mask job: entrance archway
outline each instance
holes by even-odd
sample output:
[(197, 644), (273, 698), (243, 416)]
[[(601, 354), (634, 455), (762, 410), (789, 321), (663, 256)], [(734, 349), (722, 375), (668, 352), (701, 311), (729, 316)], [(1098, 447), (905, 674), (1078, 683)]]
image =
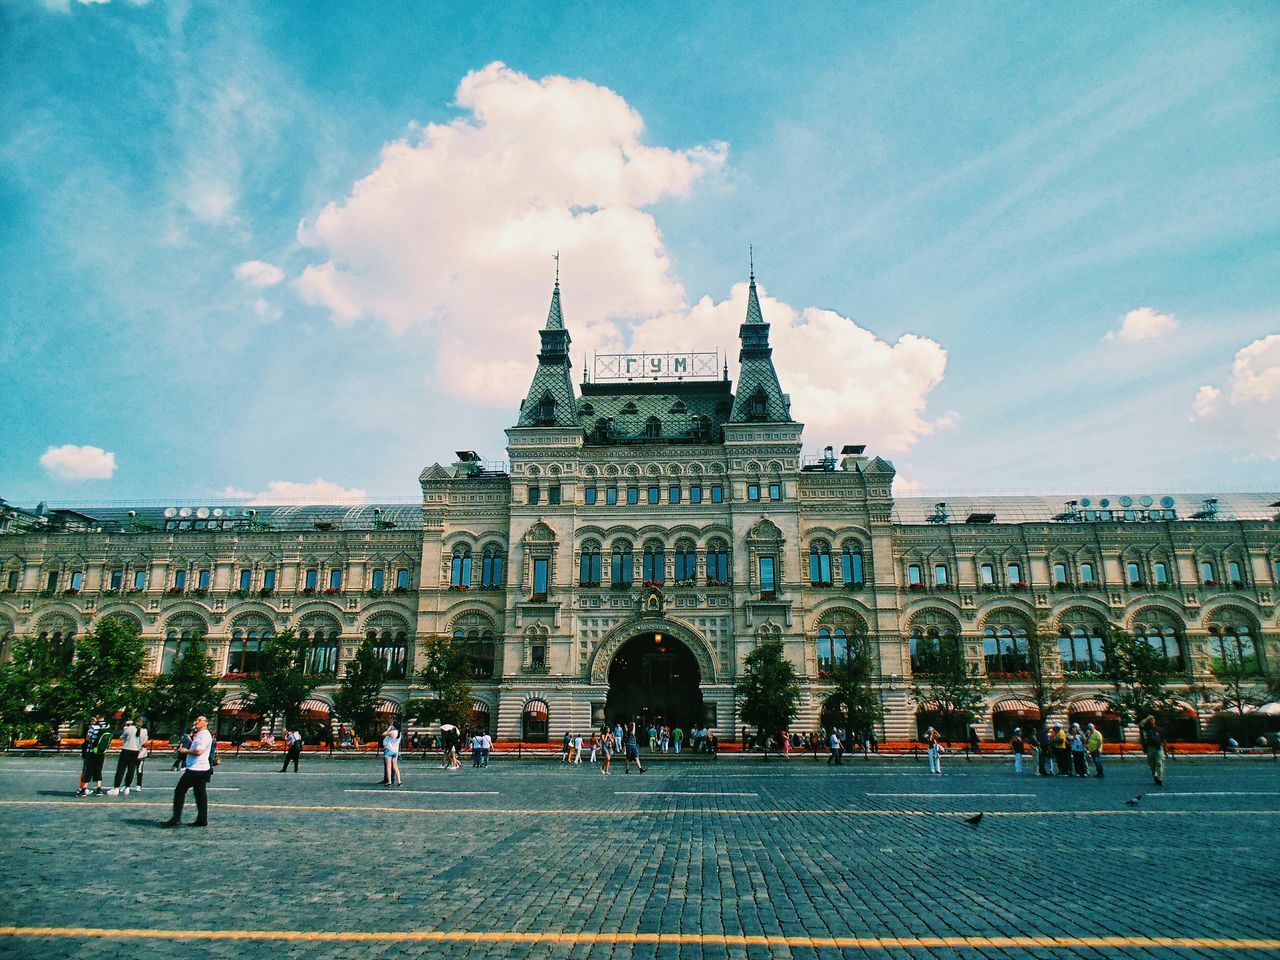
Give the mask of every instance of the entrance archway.
[(623, 644), (614, 655), (608, 669), (608, 689), (605, 712), (608, 724), (636, 722), (638, 731), (653, 725), (681, 726), (687, 731), (702, 723), (704, 712), (700, 689), (701, 673), (696, 656), (684, 643), (665, 633), (652, 631), (638, 634)]

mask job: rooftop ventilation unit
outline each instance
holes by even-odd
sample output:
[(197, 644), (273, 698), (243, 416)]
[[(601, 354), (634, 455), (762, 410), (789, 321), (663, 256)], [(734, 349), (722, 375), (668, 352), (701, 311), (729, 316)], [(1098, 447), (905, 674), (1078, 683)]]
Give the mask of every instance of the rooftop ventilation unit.
[(964, 522), (967, 524), (991, 524), (995, 522), (996, 514), (992, 513), (970, 513)]

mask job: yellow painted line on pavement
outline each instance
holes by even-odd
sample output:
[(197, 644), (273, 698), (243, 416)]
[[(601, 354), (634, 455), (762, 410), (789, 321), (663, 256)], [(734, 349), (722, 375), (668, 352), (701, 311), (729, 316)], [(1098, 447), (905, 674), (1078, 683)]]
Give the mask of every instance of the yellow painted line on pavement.
[(635, 945), (763, 946), (768, 948), (861, 949), (903, 949), (970, 948), (1075, 950), (1080, 949), (1205, 949), (1227, 951), (1280, 951), (1280, 939), (1167, 937), (1163, 936), (931, 936), (921, 937), (741, 935), (624, 932), (429, 931), (195, 930), (172, 929), (0, 926), (0, 937), (61, 938), (92, 938), (118, 940), (241, 940), (250, 941), (476, 943), (480, 944)]
[[(432, 814), (438, 815), (583, 816), (591, 815), (614, 816), (618, 814), (660, 816), (675, 814), (734, 817), (779, 816), (830, 816), (834, 815), (935, 818), (952, 818), (980, 812), (976, 810), (945, 810), (851, 809), (830, 808), (818, 809), (722, 809), (691, 807), (654, 808), (634, 807), (588, 808), (536, 808), (375, 806), (340, 804), (279, 804), (234, 802), (212, 804), (213, 810), (311, 811), (322, 812)], [(1280, 810), (1164, 810), (1140, 809), (1062, 810), (1048, 808), (1034, 811), (982, 811), (986, 817), (998, 818), (1058, 816), (1073, 817), (1135, 816), (1280, 816)], [(170, 808), (170, 801), (138, 801), (94, 802), (86, 798), (61, 800), (0, 800), (0, 807), (66, 806), (119, 812), (124, 809), (141, 807)]]

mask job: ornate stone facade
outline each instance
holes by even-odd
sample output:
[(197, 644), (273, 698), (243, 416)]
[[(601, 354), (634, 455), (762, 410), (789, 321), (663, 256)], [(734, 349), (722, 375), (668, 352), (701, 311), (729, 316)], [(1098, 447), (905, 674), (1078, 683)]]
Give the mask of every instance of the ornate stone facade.
[[(802, 430), (779, 387), (753, 282), (737, 394), (726, 379), (582, 384), (575, 393), (557, 287), (529, 395), (508, 438), (509, 467), (489, 468), (470, 453), (421, 473), (421, 506), (121, 509), (31, 512), (6, 507), (0, 551), (0, 639), (39, 634), (73, 654), (75, 637), (106, 615), (132, 618), (150, 642), (149, 669), (166, 669), (183, 639), (205, 636), (233, 701), (263, 635), (288, 627), (308, 631), (318, 669), (337, 677), (361, 640), (372, 634), (395, 675), (385, 689), (390, 708), (410, 696), (420, 640), (438, 634), (466, 645), (477, 667), (476, 699), (500, 739), (586, 728), (607, 719), (611, 669), (620, 651), (638, 636), (687, 651), (696, 667), (701, 704), (667, 706), (683, 725), (705, 719), (725, 738), (739, 729), (732, 690), (744, 657), (762, 639), (778, 637), (805, 680), (798, 730), (817, 729), (829, 671), (845, 640), (871, 643), (887, 713), (882, 738), (914, 737), (918, 712), (910, 693), (912, 639), (954, 636), (994, 688), (981, 732), (1002, 737), (1026, 692), (1028, 637), (1047, 637), (1046, 672), (1066, 680), (1072, 701), (1060, 713), (1102, 711), (1110, 691), (1096, 675), (1099, 637), (1109, 622), (1141, 632), (1170, 656), (1192, 731), (1206, 736), (1223, 695), (1210, 667), (1224, 643), (1252, 651), (1260, 669), (1280, 669), (1280, 494), (1060, 501), (1000, 496), (939, 504), (892, 497), (893, 467), (854, 448), (810, 463), (801, 458)], [(317, 712), (330, 702), (336, 679), (316, 690)]]

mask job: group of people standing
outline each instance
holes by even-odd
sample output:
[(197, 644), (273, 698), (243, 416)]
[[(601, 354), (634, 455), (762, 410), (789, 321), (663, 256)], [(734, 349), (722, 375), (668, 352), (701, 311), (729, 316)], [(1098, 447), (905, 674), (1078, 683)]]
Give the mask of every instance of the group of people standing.
[[(596, 764), (598, 756), (602, 758), (600, 770), (603, 775), (610, 775), (612, 758), (616, 754), (622, 755), (626, 773), (630, 774), (633, 762), (639, 773), (645, 772), (640, 760), (640, 735), (634, 722), (625, 726), (619, 722), (613, 729), (605, 727), (598, 731), (593, 731), (588, 742), (581, 734), (573, 734), (566, 731), (562, 739), (561, 750), (561, 762), (569, 764), (581, 764), (584, 751), (590, 749), (589, 763)], [(657, 733), (655, 729), (653, 733), (655, 744)]]
[[(102, 713), (96, 713), (92, 717), (81, 747), (82, 766), (77, 797), (112, 795), (128, 795), (134, 787), (134, 780), (136, 776), (136, 790), (142, 790), (145, 759), (148, 754), (149, 733), (143, 720), (127, 719), (120, 733), (121, 747), (112, 789), (103, 789), (103, 765), (114, 736)], [(88, 788), (91, 783), (94, 788), (91, 795)]]
[[(1100, 730), (1092, 723), (1088, 723), (1083, 729), (1079, 723), (1071, 723), (1069, 728), (1059, 723), (1050, 725), (1042, 723), (1030, 736), (1024, 737), (1021, 728), (1014, 729), (1009, 747), (1014, 759), (1014, 773), (1021, 776), (1024, 766), (1024, 760), (1029, 754), (1038, 776), (1066, 776), (1104, 778), (1103, 754), (1104, 738)], [(1090, 760), (1093, 770), (1089, 770)]]

